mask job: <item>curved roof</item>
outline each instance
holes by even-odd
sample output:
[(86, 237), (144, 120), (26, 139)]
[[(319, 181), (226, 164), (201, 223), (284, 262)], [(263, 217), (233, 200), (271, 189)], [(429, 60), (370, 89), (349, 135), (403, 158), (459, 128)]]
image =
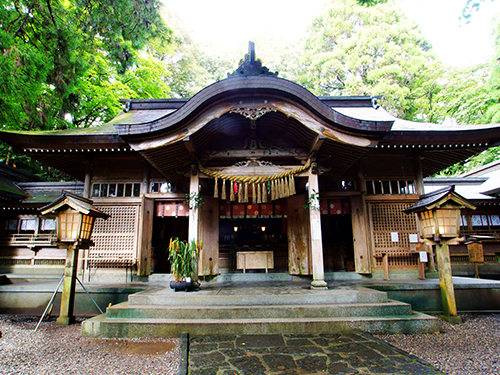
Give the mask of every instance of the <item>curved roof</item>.
[[(233, 105), (237, 105), (242, 97), (263, 98), (267, 97), (276, 101), (287, 99), (292, 102), (301, 104), (310, 111), (324, 119), (328, 123), (349, 132), (386, 132), (390, 130), (395, 119), (390, 116), (368, 119), (345, 114), (333, 108), (301, 86), (290, 81), (272, 76), (244, 76), (232, 77), (215, 83), (205, 88), (188, 100), (178, 109), (166, 108), (163, 117), (158, 111), (154, 114), (158, 117), (142, 118), (135, 114), (135, 121), (131, 121), (131, 115), (121, 115), (112, 121), (118, 132), (122, 136), (144, 135), (167, 130), (179, 124), (184, 124), (201, 112), (205, 108), (221, 102)], [(371, 97), (353, 97), (366, 108), (367, 102), (371, 105)], [(345, 106), (345, 102), (349, 101), (348, 97), (329, 98), (331, 103), (337, 101), (340, 105)], [(131, 101), (130, 110), (139, 109), (144, 102), (138, 101)], [(264, 102), (244, 103), (246, 105), (255, 105), (264, 104)]]
[[(340, 97), (317, 97), (304, 88), (288, 80), (266, 75), (238, 75), (210, 85), (191, 98), (173, 99), (122, 100), (125, 104), (125, 111), (107, 124), (92, 128), (37, 132), (0, 132), (0, 139), (40, 161), (80, 179), (84, 176), (84, 161), (93, 154), (124, 153), (139, 160), (146, 159), (165, 177), (179, 177), (179, 169), (191, 160), (198, 146), (199, 156), (204, 153), (206, 161), (212, 160), (214, 150), (230, 149), (232, 141), (249, 139), (251, 121), (257, 124), (258, 130), (256, 136), (270, 147), (286, 148), (286, 141), (301, 152), (316, 152), (314, 144), (321, 138), (321, 149), (317, 152), (318, 162), (322, 159), (327, 167), (340, 176), (368, 153), (372, 155), (387, 155), (405, 149), (409, 156), (420, 156), (423, 172), (427, 176), (500, 142), (500, 125), (454, 126), (421, 123), (397, 119), (378, 106), (372, 97), (362, 96)], [(296, 162), (290, 150), (288, 162)], [(237, 159), (226, 159), (226, 165)]]

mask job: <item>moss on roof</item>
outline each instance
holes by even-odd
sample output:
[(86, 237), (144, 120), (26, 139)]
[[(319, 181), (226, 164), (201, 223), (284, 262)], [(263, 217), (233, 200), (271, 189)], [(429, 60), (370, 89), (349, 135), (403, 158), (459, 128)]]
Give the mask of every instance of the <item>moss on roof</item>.
[(6, 195), (12, 195), (21, 198), (21, 197), (25, 197), (27, 196), (22, 189), (18, 188), (13, 182), (7, 179), (1, 178), (0, 181), (0, 192), (4, 193)]
[(99, 126), (82, 128), (66, 129), (51, 130), (39, 131), (9, 130), (2, 130), (2, 132), (7, 133), (17, 134), (24, 135), (52, 135), (50, 136), (59, 135), (63, 136), (68, 135), (116, 135), (118, 134), (113, 124), (111, 123), (107, 123)]

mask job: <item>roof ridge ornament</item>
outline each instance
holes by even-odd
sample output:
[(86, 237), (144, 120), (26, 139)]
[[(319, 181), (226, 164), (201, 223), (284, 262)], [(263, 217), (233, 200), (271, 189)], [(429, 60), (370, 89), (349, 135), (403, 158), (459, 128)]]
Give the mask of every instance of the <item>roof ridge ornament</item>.
[(248, 53), (244, 55), (244, 59), (240, 60), (238, 68), (232, 73), (228, 73), (228, 78), (242, 76), (253, 76), (258, 75), (277, 76), (279, 72), (271, 72), (267, 67), (263, 66), (260, 59), (256, 59), (255, 50), (255, 43), (249, 41)]

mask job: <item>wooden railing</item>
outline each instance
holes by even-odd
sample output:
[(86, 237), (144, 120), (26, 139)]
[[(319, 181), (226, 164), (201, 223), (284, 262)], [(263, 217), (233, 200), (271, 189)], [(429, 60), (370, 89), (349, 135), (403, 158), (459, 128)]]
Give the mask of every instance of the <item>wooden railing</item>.
[(53, 242), (57, 241), (57, 238), (55, 234), (11, 234), (9, 235), (2, 235), (0, 238), (0, 245), (9, 246), (26, 246), (30, 248), (38, 247), (51, 246)]

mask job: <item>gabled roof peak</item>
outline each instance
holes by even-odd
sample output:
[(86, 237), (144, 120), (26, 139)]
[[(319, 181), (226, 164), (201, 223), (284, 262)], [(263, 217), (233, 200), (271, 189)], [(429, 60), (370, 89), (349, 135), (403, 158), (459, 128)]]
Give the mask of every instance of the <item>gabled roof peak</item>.
[(259, 75), (278, 76), (278, 72), (271, 72), (267, 67), (263, 66), (260, 59), (256, 59), (255, 50), (255, 43), (249, 41), (249, 47), (248, 52), (245, 56), (244, 59), (240, 60), (239, 66), (234, 72), (230, 74), (228, 72), (228, 78), (240, 76)]

